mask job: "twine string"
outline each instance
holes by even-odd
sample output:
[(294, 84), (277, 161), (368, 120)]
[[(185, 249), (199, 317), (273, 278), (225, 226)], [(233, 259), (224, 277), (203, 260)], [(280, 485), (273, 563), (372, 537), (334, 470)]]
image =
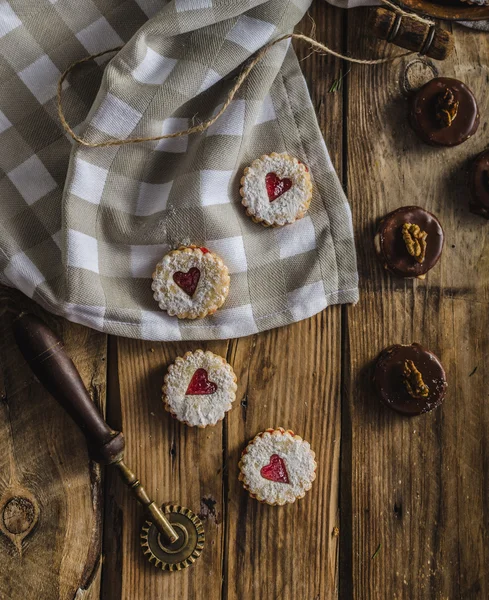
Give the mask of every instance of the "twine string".
[(430, 27), (434, 25), (434, 21), (416, 14), (416, 13), (406, 11), (396, 4), (388, 0), (381, 0), (382, 3), (390, 7), (393, 11), (399, 15), (406, 16), (414, 20), (424, 24), (430, 26)]
[[(100, 142), (90, 142), (77, 135), (66, 120), (62, 104), (62, 87), (65, 80), (71, 71), (79, 65), (112, 52), (120, 51), (121, 46), (88, 56), (73, 63), (62, 73), (57, 86), (57, 105), (58, 115), (63, 128), (73, 139), (81, 145), (92, 148), (128, 145), (181, 137), (196, 133), (204, 132), (218, 120), (226, 110), (252, 70), (274, 46), (287, 39), (293, 39), (305, 42), (314, 50), (323, 54), (328, 54), (351, 63), (367, 65), (373, 65), (382, 64), (394, 61), (412, 54), (412, 52), (407, 52), (393, 56), (375, 59), (361, 59), (347, 56), (334, 50), (312, 38), (300, 33), (289, 33), (281, 36), (263, 46), (248, 63), (243, 69), (230, 91), (223, 105), (217, 114), (196, 125), (191, 126), (187, 129), (162, 135), (121, 139), (113, 138)], [(382, 0), (383, 3), (393, 8), (397, 12), (414, 18), (426, 24), (433, 25), (431, 21), (404, 11), (388, 0)]]

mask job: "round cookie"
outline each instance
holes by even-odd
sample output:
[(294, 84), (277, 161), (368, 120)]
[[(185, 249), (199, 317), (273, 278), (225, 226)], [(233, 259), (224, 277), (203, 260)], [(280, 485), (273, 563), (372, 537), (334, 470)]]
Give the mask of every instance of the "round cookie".
[(182, 357), (178, 357), (169, 368), (164, 380), (163, 393), (163, 400), (165, 408), (175, 418), (188, 425), (203, 428), (209, 425), (214, 425), (224, 418), (226, 412), (232, 408), (232, 403), (235, 399), (237, 387), (235, 374), (231, 366), (221, 357), (209, 351), (198, 350), (194, 352), (188, 352)]
[(405, 415), (412, 416), (423, 414), (437, 408), (444, 400), (447, 388), (447, 382), (445, 372), (438, 358), (431, 352), (425, 349), (420, 344), (414, 343), (410, 345), (394, 345), (382, 351), (376, 362), (373, 378), (375, 388), (380, 399), (385, 405)]
[(243, 451), (239, 465), (240, 472), (239, 479), (252, 497), (262, 502), (272, 505), (282, 505), (293, 502), (297, 499), (302, 498), (311, 487), (316, 475), (316, 468), (315, 455), (308, 443), (291, 431), (280, 428), (267, 430), (256, 435)]
[(245, 168), (241, 183), (240, 193), (242, 198), (242, 203), (247, 209), (247, 213), (253, 221), (264, 225), (277, 227), (292, 223), (304, 216), (309, 207), (312, 196), (312, 185), (308, 168), (296, 158), (286, 154), (271, 153), (253, 161), (249, 167)]
[(380, 222), (374, 240), (375, 251), (384, 268), (401, 277), (424, 279), (427, 272), (435, 266), (441, 255), (444, 243), (444, 234), (441, 224), (435, 216), (422, 208), (413, 206), (399, 208), (385, 216)]
[(429, 81), (414, 94), (411, 101), (410, 114), (410, 120), (413, 128), (422, 141), (430, 145), (451, 147), (462, 143), (475, 134), (479, 126), (480, 118), (477, 102), (471, 90), (462, 82), (453, 78), (438, 77)]
[(486, 150), (477, 157), (473, 163), (470, 173), (470, 182), (472, 197), (470, 204), (470, 211), (489, 220), (489, 150)]
[(230, 281), (228, 270), (221, 259), (215, 254), (207, 249), (194, 246), (188, 246), (173, 250), (163, 257), (162, 261), (157, 264), (153, 277), (152, 289), (154, 298), (158, 303), (161, 309), (167, 311), (169, 315), (191, 319), (202, 318), (213, 313), (222, 306), (228, 294)]

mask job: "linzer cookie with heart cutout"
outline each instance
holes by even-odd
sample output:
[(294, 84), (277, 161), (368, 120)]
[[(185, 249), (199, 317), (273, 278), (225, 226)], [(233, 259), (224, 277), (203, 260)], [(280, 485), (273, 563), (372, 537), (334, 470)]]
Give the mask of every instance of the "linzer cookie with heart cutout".
[(282, 226), (293, 222), (303, 217), (308, 209), (312, 198), (312, 185), (308, 168), (296, 158), (284, 153), (272, 153), (268, 155), (263, 155), (244, 170), (244, 174), (241, 180), (240, 193), (242, 197), (242, 203), (247, 209), (247, 213), (254, 222), (261, 223), (265, 226)]
[(230, 280), (227, 267), (217, 255), (205, 248), (193, 246), (179, 248), (168, 253), (156, 267), (153, 277), (152, 289), (154, 293), (154, 298), (158, 303), (160, 308), (167, 311), (169, 315), (192, 319), (202, 318), (213, 313), (222, 306), (228, 294)]
[(291, 431), (280, 428), (275, 429), (268, 429), (256, 435), (243, 451), (239, 465), (240, 472), (239, 478), (245, 488), (253, 498), (271, 505), (282, 505), (293, 502), (297, 499), (302, 498), (311, 487), (316, 475), (316, 469), (315, 454), (308, 443)]
[(166, 410), (171, 413), (173, 417), (188, 425), (203, 428), (209, 425), (214, 425), (224, 418), (226, 412), (231, 409), (237, 391), (236, 377), (232, 368), (223, 358), (208, 351), (198, 350), (194, 352), (188, 352), (182, 357), (178, 357), (173, 364), (169, 366), (164, 382), (163, 391), (163, 399)]

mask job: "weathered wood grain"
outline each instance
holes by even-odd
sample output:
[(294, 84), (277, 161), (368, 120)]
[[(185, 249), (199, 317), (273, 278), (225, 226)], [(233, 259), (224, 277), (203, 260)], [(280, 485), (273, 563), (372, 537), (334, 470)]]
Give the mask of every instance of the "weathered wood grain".
[(175, 503), (187, 506), (200, 515), (205, 525), (206, 543), (202, 556), (192, 567), (176, 573), (164, 573), (148, 562), (140, 547), (139, 533), (144, 521), (142, 511), (120, 481), (116, 473), (107, 472), (104, 553), (105, 557), (101, 597), (105, 600), (145, 600), (149, 598), (190, 599), (220, 598), (222, 581), (224, 515), (226, 510), (223, 494), (223, 450), (222, 425), (203, 429), (191, 428), (175, 420), (163, 409), (161, 389), (168, 365), (187, 351), (202, 348), (226, 357), (227, 342), (197, 343), (160, 343), (121, 339), (110, 339), (108, 422), (114, 427), (121, 427), (126, 437), (126, 459), (143, 483), (151, 498), (161, 503)]
[[(28, 599), (125, 600), (249, 600), (486, 600), (489, 594), (489, 394), (487, 390), (489, 341), (489, 282), (488, 223), (469, 213), (465, 174), (469, 160), (485, 147), (488, 115), (489, 38), (454, 25), (455, 55), (443, 64), (416, 58), (378, 67), (351, 66), (297, 48), (333, 163), (340, 174), (345, 166), (347, 190), (354, 215), (362, 295), (358, 307), (333, 307), (307, 321), (252, 337), (229, 342), (165, 344), (110, 338), (107, 421), (126, 433), (128, 462), (156, 501), (181, 502), (201, 514), (206, 530), (206, 545), (201, 559), (190, 569), (168, 575), (147, 564), (138, 544), (143, 513), (113, 472), (105, 477), (104, 564), (97, 569), (98, 505), (99, 471), (89, 471), (84, 440), (60, 409), (34, 381), (16, 351), (4, 316), (1, 326), (2, 394), (0, 401), (0, 499), (8, 487), (12, 497), (34, 498), (40, 509), (40, 519), (20, 546), (0, 532), (0, 600)], [(292, 428), (310, 442), (318, 457), (318, 478), (304, 499), (288, 507), (267, 507), (251, 499), (237, 481), (239, 452), (259, 430), (280, 425)], [(177, 423), (162, 409), (161, 388), (166, 367), (175, 357), (199, 346), (226, 357), (235, 369), (239, 383), (237, 403), (221, 425), (200, 431)], [(381, 408), (371, 390), (369, 366), (380, 350), (390, 343), (419, 341), (437, 353), (446, 367), (450, 385), (445, 405), (433, 413), (411, 420)], [(441, 150), (423, 146), (409, 129), (406, 117), (406, 89), (437, 73), (466, 80), (481, 102), (482, 123), (478, 135), (457, 149)], [(424, 282), (400, 281), (384, 273), (374, 257), (372, 242), (376, 220), (398, 206), (417, 203), (438, 214), (448, 237), (442, 260)], [(346, 20), (348, 51), (355, 56), (377, 56), (386, 45), (367, 36), (365, 9), (344, 13), (319, 0), (311, 6), (318, 39), (341, 51)], [(61, 334), (96, 401), (104, 404), (105, 336), (48, 316), (44, 317)], [(27, 503), (15, 501), (4, 514), (3, 526), (21, 532), (36, 516)], [(341, 91), (328, 93), (341, 70), (344, 77)], [(312, 22), (306, 17), (298, 29), (309, 34)]]
[[(489, 459), (488, 363), (489, 289), (487, 222), (468, 213), (467, 162), (487, 145), (489, 38), (455, 26), (456, 49), (451, 59), (426, 68), (465, 80), (480, 101), (482, 120), (479, 133), (460, 147), (446, 150), (424, 146), (406, 124), (407, 100), (402, 94), (405, 70), (411, 60), (375, 67), (354, 67), (349, 77), (347, 121), (348, 190), (356, 227), (361, 285), (361, 303), (347, 311), (347, 339), (344, 351), (345, 393), (343, 428), (342, 503), (348, 515), (343, 524), (345, 538), (342, 575), (344, 597), (359, 600), (399, 599), (412, 600), (481, 600), (489, 597), (488, 519)], [(404, 418), (380, 406), (372, 391), (369, 364), (386, 345), (417, 341), (436, 352), (447, 369), (449, 391), (443, 407), (419, 418)], [(384, 273), (375, 258), (372, 243), (376, 220), (397, 207), (417, 203), (438, 215), (446, 232), (446, 244), (441, 263), (422, 281), (402, 281)], [(385, 45), (362, 36), (365, 11), (356, 11), (349, 16), (349, 51), (355, 56), (378, 55)]]
[[(232, 411), (224, 424), (227, 462), (227, 484), (229, 499), (226, 542), (227, 561), (223, 599), (240, 600), (244, 598), (294, 600), (332, 599), (337, 597), (337, 565), (338, 539), (334, 529), (340, 525), (338, 498), (339, 482), (341, 343), (341, 307), (332, 307), (309, 320), (249, 338), (231, 341), (228, 359), (234, 367), (238, 377), (240, 406)], [(251, 438), (268, 427), (288, 427), (310, 442), (317, 455), (318, 478), (304, 499), (286, 507), (269, 507), (250, 498), (237, 479), (240, 453)], [(342, 92), (327, 93), (340, 72), (341, 62), (313, 54), (301, 63), (311, 89), (312, 95), (334, 164), (341, 174), (342, 132), (341, 124)], [(342, 47), (342, 13), (317, 2), (311, 12), (316, 25), (316, 37), (338, 48)], [(297, 30), (308, 33), (312, 23), (307, 16)], [(297, 46), (299, 59), (311, 54), (307, 48)]]
[[(340, 308), (336, 307), (309, 321), (272, 332), (232, 342), (228, 352), (228, 343), (161, 344), (118, 339), (111, 340), (108, 419), (113, 426), (122, 428), (127, 438), (127, 459), (154, 498), (183, 503), (200, 512), (206, 528), (206, 547), (202, 557), (191, 569), (175, 574), (163, 574), (146, 563), (139, 547), (138, 534), (141, 523), (141, 512), (113, 474), (107, 474), (106, 512), (102, 598), (109, 600), (136, 600), (156, 597), (204, 599), (215, 598), (335, 598), (337, 586), (337, 540), (332, 531), (339, 521), (338, 508), (340, 348)], [(267, 426), (283, 424), (291, 427), (310, 441), (317, 453), (320, 466), (318, 480), (307, 498), (288, 508), (267, 508), (250, 499), (237, 480), (237, 465), (240, 451), (253, 435)], [(191, 429), (171, 419), (161, 405), (161, 387), (166, 367), (175, 357), (200, 346), (227, 357), (236, 370), (239, 386), (237, 403), (221, 425), (203, 430)], [(328, 140), (335, 164), (341, 169), (342, 128), (341, 123), (342, 93), (328, 95), (327, 91), (339, 73), (339, 62), (314, 55), (303, 63), (313, 90), (313, 98), (324, 126), (328, 122)], [(321, 6), (314, 10), (318, 37), (327, 36), (332, 43), (341, 44), (341, 17), (339, 11)], [(312, 22), (306, 18), (301, 29), (309, 31)], [(302, 47), (302, 57), (309, 53)]]
[(12, 290), (2, 290), (0, 304), (2, 314), (0, 318), (0, 389), (0, 599), (5, 600), (70, 600), (93, 594), (92, 598), (99, 596), (99, 583), (96, 578), (100, 558), (102, 506), (101, 501), (100, 468), (89, 461), (83, 437), (65, 413), (34, 378), (18, 351), (11, 332), (11, 323), (15, 312), (21, 306), (39, 314), (63, 339), (95, 401), (103, 408), (105, 401), (105, 336), (46, 314)]
[[(243, 598), (337, 598), (337, 538), (333, 529), (339, 525), (338, 502), (338, 478), (340, 435), (340, 326), (340, 309), (334, 308), (306, 321), (266, 333), (251, 339), (243, 339), (232, 342), (229, 358), (237, 368), (241, 406), (230, 415), (226, 425), (229, 501), (227, 548), (228, 561), (226, 597), (233, 600)], [(270, 507), (250, 498), (237, 479), (240, 454), (247, 442), (257, 433), (267, 428), (280, 426), (290, 428), (309, 441), (317, 456), (318, 475), (312, 489), (304, 499), (286, 507)]]

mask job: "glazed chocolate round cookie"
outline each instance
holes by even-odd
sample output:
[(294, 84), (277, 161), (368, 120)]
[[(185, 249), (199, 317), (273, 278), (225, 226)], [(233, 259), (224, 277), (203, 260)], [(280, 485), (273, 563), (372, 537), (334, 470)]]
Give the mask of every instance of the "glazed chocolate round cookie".
[(394, 345), (382, 351), (376, 363), (373, 379), (376, 390), (382, 402), (396, 411), (409, 416), (419, 415), (430, 411), (438, 407), (444, 400), (447, 388), (447, 382), (445, 372), (438, 358), (431, 352), (425, 349), (420, 344), (414, 343), (410, 345)]
[(486, 150), (476, 158), (472, 166), (470, 174), (470, 181), (472, 196), (472, 200), (470, 204), (470, 209), (473, 213), (489, 219), (489, 150)]
[(378, 257), (386, 269), (401, 277), (408, 278), (424, 278), (426, 273), (435, 266), (441, 255), (444, 242), (444, 234), (441, 224), (435, 216), (422, 208), (414, 206), (400, 208), (390, 213), (380, 221), (374, 241), (375, 249)]
[(411, 102), (410, 119), (414, 130), (421, 139), (428, 144), (438, 146), (455, 146), (461, 144), (474, 134), (478, 129), (480, 118), (477, 102), (471, 90), (462, 82), (451, 78), (438, 77), (431, 80), (415, 93)]

